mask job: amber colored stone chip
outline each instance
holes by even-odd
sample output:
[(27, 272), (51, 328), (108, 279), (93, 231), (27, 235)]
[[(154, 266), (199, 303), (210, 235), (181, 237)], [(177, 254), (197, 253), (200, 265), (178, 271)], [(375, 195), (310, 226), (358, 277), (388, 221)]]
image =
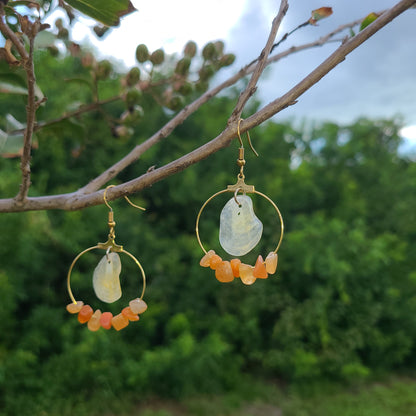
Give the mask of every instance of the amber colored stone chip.
[(101, 314), (100, 321), (101, 326), (105, 329), (111, 329), (112, 325), (112, 321), (113, 315), (111, 312), (105, 312)]
[(267, 256), (265, 260), (266, 267), (266, 271), (270, 274), (274, 274), (276, 270), (278, 262), (278, 257), (277, 253), (271, 252), (270, 252)]
[(81, 309), (78, 314), (78, 321), (82, 324), (83, 324), (89, 321), (93, 314), (93, 309), (88, 305), (84, 305)]
[(137, 298), (129, 302), (129, 306), (133, 313), (134, 314), (140, 314), (144, 313), (147, 309), (148, 306), (147, 306), (146, 302), (139, 298)]
[(220, 282), (224, 282), (225, 283), (230, 282), (234, 280), (234, 277), (231, 265), (229, 261), (222, 261), (216, 269), (215, 272), (215, 276)]
[(129, 320), (121, 313), (113, 317), (111, 322), (113, 327), (118, 331), (119, 331), (129, 325)]
[(203, 267), (208, 267), (210, 266), (210, 262), (212, 257), (215, 253), (215, 251), (213, 250), (209, 250), (201, 259), (199, 264)]
[(88, 322), (88, 328), (89, 330), (94, 332), (98, 330), (101, 326), (100, 319), (102, 314), (100, 310), (99, 309), (95, 311), (92, 316)]
[(215, 254), (211, 257), (210, 264), (210, 268), (214, 270), (221, 264), (222, 260), (220, 256), (216, 254)]
[(253, 270), (253, 276), (256, 278), (266, 279), (268, 276), (265, 265), (264, 266), (264, 261), (261, 255), (259, 255)]
[(134, 314), (130, 307), (125, 307), (122, 311), (121, 313), (130, 321), (137, 321), (140, 319), (138, 315), (139, 314)]
[(71, 303), (66, 306), (67, 311), (72, 314), (78, 313), (84, 305), (85, 304), (81, 301), (77, 301), (76, 303)]
[(254, 268), (253, 266), (242, 263), (241, 263), (239, 267), (239, 271), (241, 280), (244, 284), (249, 285), (253, 284), (256, 279), (257, 278), (253, 276), (253, 272)]
[(240, 278), (239, 269), (239, 265), (241, 264), (241, 260), (239, 259), (231, 259), (230, 262), (234, 277), (238, 278), (239, 276)]

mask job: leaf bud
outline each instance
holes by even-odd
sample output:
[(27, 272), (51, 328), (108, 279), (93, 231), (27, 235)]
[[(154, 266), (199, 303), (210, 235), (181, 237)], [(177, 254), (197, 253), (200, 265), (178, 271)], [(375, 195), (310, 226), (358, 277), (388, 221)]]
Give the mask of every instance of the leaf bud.
[(130, 69), (126, 76), (126, 82), (129, 87), (131, 87), (135, 85), (139, 82), (141, 73), (140, 69), (138, 67), (134, 67)]
[(112, 70), (112, 66), (111, 62), (107, 60), (105, 60), (98, 62), (98, 63), (96, 71), (96, 78), (99, 80), (103, 80), (107, 79), (110, 75)]
[(97, 36), (98, 37), (100, 38), (104, 36), (105, 34), (109, 29), (109, 27), (105, 26), (97, 25), (93, 27), (93, 30)]
[(194, 88), (192, 83), (185, 81), (180, 86), (178, 90), (178, 92), (184, 96), (186, 96), (192, 93)]
[(158, 49), (152, 53), (150, 57), (150, 61), (154, 64), (152, 65), (158, 65), (162, 64), (165, 58), (165, 55), (163, 49)]
[(188, 57), (184, 57), (178, 61), (175, 69), (175, 73), (182, 76), (186, 76), (188, 74), (191, 63), (191, 59)]
[(147, 61), (149, 58), (149, 52), (147, 47), (145, 44), (141, 44), (137, 46), (136, 51), (136, 58), (139, 63), (143, 63)]
[(219, 56), (222, 56), (224, 52), (224, 48), (225, 46), (223, 41), (216, 41), (214, 44), (217, 52)]
[(184, 55), (190, 58), (192, 58), (196, 55), (197, 49), (197, 44), (193, 41), (188, 41), (184, 49)]
[(233, 64), (236, 58), (237, 57), (233, 54), (224, 54), (220, 59), (219, 63), (220, 67), (224, 67), (229, 66)]
[(216, 58), (217, 56), (217, 50), (214, 44), (215, 43), (210, 42), (209, 43), (205, 45), (202, 51), (202, 55), (205, 60), (212, 60)]

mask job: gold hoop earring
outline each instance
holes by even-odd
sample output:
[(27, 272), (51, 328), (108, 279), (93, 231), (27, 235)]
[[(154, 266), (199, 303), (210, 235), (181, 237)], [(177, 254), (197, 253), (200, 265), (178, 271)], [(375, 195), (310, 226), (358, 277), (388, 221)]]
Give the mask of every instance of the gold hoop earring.
[[(258, 277), (264, 279), (275, 273), (278, 261), (278, 251), (283, 240), (284, 228), (283, 218), (277, 205), (266, 195), (256, 190), (254, 186), (245, 183), (244, 167), (246, 163), (244, 156), (244, 148), (240, 133), (241, 118), (237, 126), (237, 136), (240, 143), (239, 154), (237, 164), (240, 168), (237, 178), (237, 183), (233, 185), (228, 185), (227, 188), (214, 194), (205, 201), (197, 215), (195, 231), (198, 242), (204, 253), (200, 263), (201, 267), (209, 267), (215, 271), (215, 276), (220, 282), (227, 283), (239, 277), (245, 285), (252, 285)], [(240, 259), (223, 260), (214, 250), (206, 250), (200, 238), (199, 225), (202, 213), (208, 204), (219, 195), (232, 192), (232, 197), (225, 205), (220, 214), (220, 220), (219, 241), (222, 248), (230, 255), (239, 257), (248, 253), (257, 245), (261, 238), (263, 230), (263, 225), (254, 212), (252, 199), (246, 194), (255, 194), (267, 200), (276, 212), (280, 223), (280, 236), (276, 248), (267, 255), (264, 261), (260, 254), (254, 266), (242, 263)], [(254, 154), (258, 156), (251, 142), (250, 136), (247, 130), (248, 143)]]
[[(102, 327), (109, 330), (112, 327), (118, 331), (126, 327), (132, 321), (139, 321), (139, 315), (146, 311), (147, 305), (143, 299), (146, 287), (146, 278), (144, 270), (139, 261), (121, 245), (115, 244), (115, 229), (114, 212), (107, 200), (107, 190), (115, 185), (110, 185), (104, 190), (103, 197), (104, 203), (109, 208), (108, 219), (109, 232), (107, 241), (88, 248), (84, 250), (75, 257), (70, 266), (67, 275), (67, 290), (72, 303), (68, 304), (66, 308), (69, 313), (74, 314), (78, 314), (78, 321), (82, 324), (87, 323), (88, 329), (92, 331), (96, 331)], [(105, 254), (99, 262), (94, 271), (93, 276), (93, 288), (97, 298), (106, 303), (112, 303), (119, 299), (122, 295), (119, 277), (121, 272), (121, 262), (119, 254), (124, 254), (132, 260), (139, 269), (142, 277), (142, 289), (140, 297), (130, 301), (128, 306), (122, 309), (121, 313), (115, 316), (110, 312), (103, 312), (99, 309), (94, 311), (91, 306), (86, 304), (82, 301), (77, 301), (74, 296), (71, 287), (71, 276), (74, 266), (83, 255), (97, 249), (104, 250)], [(142, 210), (146, 209), (133, 204), (125, 195), (124, 197), (128, 203), (134, 207)]]

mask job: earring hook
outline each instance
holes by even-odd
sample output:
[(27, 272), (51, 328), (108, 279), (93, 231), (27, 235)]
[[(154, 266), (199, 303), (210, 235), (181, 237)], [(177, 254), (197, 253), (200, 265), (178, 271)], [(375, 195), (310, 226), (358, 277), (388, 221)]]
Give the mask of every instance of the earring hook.
[[(240, 133), (240, 124), (243, 120), (241, 117), (238, 122), (237, 129), (237, 133), (241, 148), (244, 148), (242, 139)], [(252, 145), (251, 139), (248, 130), (246, 133), (249, 145), (251, 149), (256, 156), (260, 156), (259, 155)]]
[[(103, 198), (105, 205), (111, 210), (109, 211), (113, 211), (112, 207), (109, 204), (106, 196), (107, 194), (107, 190), (110, 188), (116, 186), (114, 185), (108, 185), (104, 191)], [(124, 197), (129, 204), (134, 207), (141, 210), (145, 211), (146, 209), (135, 204), (126, 196), (124, 196)]]

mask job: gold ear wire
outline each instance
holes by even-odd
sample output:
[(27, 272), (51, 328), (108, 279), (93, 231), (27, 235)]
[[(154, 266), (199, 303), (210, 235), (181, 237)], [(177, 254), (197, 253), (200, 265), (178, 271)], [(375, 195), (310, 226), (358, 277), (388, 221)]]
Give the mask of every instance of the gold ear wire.
[(112, 207), (109, 204), (107, 200), (106, 196), (108, 189), (115, 186), (116, 185), (109, 185), (109, 187), (108, 185), (104, 191), (103, 198), (105, 205), (111, 210), (109, 211), (113, 211)]
[[(108, 189), (115, 186), (116, 185), (108, 185), (104, 191), (103, 198), (105, 205), (111, 210), (109, 211), (113, 211), (112, 207), (109, 204), (107, 200), (106, 194)], [(133, 203), (132, 202), (127, 196), (124, 196), (124, 197), (129, 204), (134, 207), (141, 210), (145, 211), (147, 209), (142, 207), (141, 207)]]
[(131, 200), (126, 196), (124, 196), (124, 197), (130, 205), (138, 209), (145, 211), (147, 209), (145, 208), (141, 207), (131, 202)]
[[(243, 120), (241, 117), (238, 122), (237, 129), (237, 133), (241, 148), (244, 148), (242, 139), (240, 133), (240, 124)], [(251, 149), (256, 156), (260, 156), (259, 155), (252, 145), (251, 139), (248, 130), (246, 133), (249, 145)]]

